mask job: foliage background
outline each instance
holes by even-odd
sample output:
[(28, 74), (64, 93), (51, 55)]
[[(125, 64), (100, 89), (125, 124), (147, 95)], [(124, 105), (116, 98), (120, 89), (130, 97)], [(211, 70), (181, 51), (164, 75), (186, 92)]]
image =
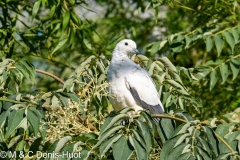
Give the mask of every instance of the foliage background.
[[(239, 14), (240, 9), (238, 0), (218, 1), (178, 1), (172, 0), (164, 1), (103, 1), (59, 0), (50, 1), (46, 0), (28, 1), (22, 0), (18, 1), (0, 1), (0, 105), (1, 143), (0, 147), (2, 151), (24, 151), (26, 160), (37, 158), (36, 151), (49, 152), (61, 152), (66, 151), (81, 152), (82, 158), (108, 159), (106, 158), (125, 159), (129, 158), (148, 159), (177, 159), (169, 155), (182, 155), (183, 159), (239, 159), (240, 140), (239, 133), (239, 111), (240, 95), (239, 88), (240, 52), (239, 48), (240, 36)], [(124, 38), (133, 39), (137, 44), (141, 54), (130, 58), (147, 70), (154, 80), (168, 115), (154, 115), (162, 118), (161, 123), (155, 127), (164, 146), (158, 145), (154, 139), (154, 125), (148, 113), (142, 112), (139, 119), (131, 119), (126, 113), (130, 110), (125, 110), (113, 116), (107, 117), (112, 109), (107, 97), (107, 90), (106, 74), (113, 48), (117, 42)], [(123, 119), (129, 119), (130, 123), (126, 126), (119, 125)], [(128, 146), (122, 154), (118, 153), (119, 146)], [(27, 155), (27, 151), (33, 151), (33, 158)], [(200, 137), (197, 141), (193, 137)]]

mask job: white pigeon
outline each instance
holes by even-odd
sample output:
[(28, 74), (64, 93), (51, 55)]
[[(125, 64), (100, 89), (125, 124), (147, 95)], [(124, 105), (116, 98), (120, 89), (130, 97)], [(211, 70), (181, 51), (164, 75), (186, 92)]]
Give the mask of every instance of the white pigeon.
[[(115, 111), (118, 111), (122, 109), (128, 107), (133, 107), (136, 111), (145, 109), (149, 110), (153, 114), (159, 114), (164, 113), (164, 110), (154, 83), (147, 71), (142, 68), (138, 65), (129, 59), (129, 56), (135, 53), (138, 53), (135, 42), (129, 39), (124, 39), (118, 43), (113, 51), (111, 61), (107, 75), (107, 79), (110, 84), (108, 90), (110, 94), (109, 98), (112, 105)], [(153, 120), (158, 121), (157, 118)]]

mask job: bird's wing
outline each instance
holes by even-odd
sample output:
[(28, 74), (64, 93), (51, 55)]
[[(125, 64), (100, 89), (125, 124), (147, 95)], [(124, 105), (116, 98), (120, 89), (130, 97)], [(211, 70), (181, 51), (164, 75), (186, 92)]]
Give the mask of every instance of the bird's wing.
[(147, 71), (136, 65), (135, 67), (131, 69), (131, 73), (130, 71), (125, 78), (125, 82), (127, 87), (131, 93), (137, 103), (143, 107), (145, 109), (146, 109), (150, 110), (153, 114), (157, 114), (164, 113), (164, 109), (161, 102), (160, 101), (155, 85), (151, 78), (147, 72)]

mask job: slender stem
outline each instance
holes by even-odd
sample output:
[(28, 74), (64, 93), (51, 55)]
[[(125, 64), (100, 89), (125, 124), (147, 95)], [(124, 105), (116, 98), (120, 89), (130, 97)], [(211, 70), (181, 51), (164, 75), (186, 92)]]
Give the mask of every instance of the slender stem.
[(189, 122), (183, 119), (172, 116), (165, 115), (161, 114), (154, 114), (150, 116), (153, 118), (165, 118), (179, 121), (185, 123)]
[(61, 83), (61, 84), (65, 84), (63, 83), (65, 82), (58, 77), (48, 72), (42, 70), (36, 69), (36, 72), (38, 72), (49, 76), (55, 79)]
[(89, 122), (86, 121), (86, 119), (82, 118), (78, 113), (77, 116), (81, 123), (83, 123), (83, 124), (88, 126), (89, 127), (91, 131), (93, 131), (97, 132), (97, 130), (94, 126), (94, 125)]
[[(64, 84), (64, 81), (62, 80), (58, 77), (48, 72), (38, 69), (36, 69), (36, 72), (44, 74), (49, 76), (57, 80), (58, 81), (62, 84)], [(14, 69), (17, 67), (10, 67), (10, 69)]]
[(194, 152), (194, 147), (195, 137), (196, 131), (199, 129), (195, 128), (192, 136), (192, 140), (191, 147), (193, 151), (191, 152)]
[(11, 103), (21, 104), (21, 102), (9, 99), (1, 98), (0, 97), (0, 101), (13, 102)]
[(221, 143), (224, 143), (228, 149), (232, 152), (235, 152), (227, 142), (220, 136), (214, 132), (214, 133), (219, 140), (223, 142)]

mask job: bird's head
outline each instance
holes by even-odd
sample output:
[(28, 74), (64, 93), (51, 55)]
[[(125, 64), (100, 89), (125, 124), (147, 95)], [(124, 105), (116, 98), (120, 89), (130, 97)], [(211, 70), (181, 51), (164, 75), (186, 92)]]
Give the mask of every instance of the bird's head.
[(123, 39), (125, 40), (122, 40), (118, 43), (117, 44), (115, 48), (117, 50), (127, 55), (127, 56), (132, 55), (136, 53), (140, 53), (139, 52), (136, 48), (136, 44), (133, 40), (127, 39)]

